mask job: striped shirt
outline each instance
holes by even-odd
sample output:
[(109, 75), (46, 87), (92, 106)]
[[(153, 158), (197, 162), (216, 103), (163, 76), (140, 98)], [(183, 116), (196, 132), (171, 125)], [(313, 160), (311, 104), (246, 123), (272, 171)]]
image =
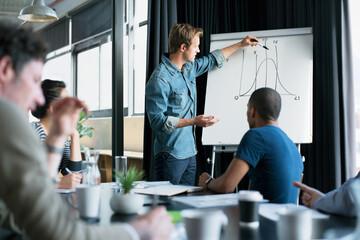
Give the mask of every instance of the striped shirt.
[[(70, 160), (70, 142), (67, 138), (64, 146), (64, 150), (62, 158), (59, 167), (59, 171), (63, 174), (61, 175), (66, 175), (69, 173), (64, 169), (67, 168), (71, 171), (78, 171), (82, 169), (81, 162), (74, 162)], [(47, 136), (42, 126), (37, 122), (32, 122), (31, 124), (34, 129), (39, 137), (40, 142), (44, 142)]]

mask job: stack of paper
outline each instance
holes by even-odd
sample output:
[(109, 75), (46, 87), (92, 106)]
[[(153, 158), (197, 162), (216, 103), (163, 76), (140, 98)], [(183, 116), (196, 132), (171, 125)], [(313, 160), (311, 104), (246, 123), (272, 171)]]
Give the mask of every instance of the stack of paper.
[(171, 196), (183, 193), (190, 192), (202, 191), (203, 189), (202, 187), (196, 186), (175, 185), (170, 184), (166, 184), (162, 185), (145, 188), (136, 188), (131, 191), (131, 192), (136, 193), (152, 195), (167, 196)]
[(238, 204), (238, 194), (234, 193), (230, 193), (232, 194), (222, 194), (210, 195), (196, 196), (192, 196), (176, 197), (172, 198), (173, 201), (177, 201), (196, 208), (202, 208), (217, 207), (230, 206), (234, 206)]

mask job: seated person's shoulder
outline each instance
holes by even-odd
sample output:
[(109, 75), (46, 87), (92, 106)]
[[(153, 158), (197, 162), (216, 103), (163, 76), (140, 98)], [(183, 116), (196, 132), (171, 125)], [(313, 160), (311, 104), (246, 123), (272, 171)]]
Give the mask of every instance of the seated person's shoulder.
[[(0, 108), (1, 116), (0, 121), (4, 122), (7, 121), (17, 121), (17, 119), (26, 120), (26, 117), (16, 104), (1, 97), (0, 98)], [(13, 118), (16, 117), (16, 119)]]
[(5, 99), (0, 97), (0, 111), (1, 115), (0, 120), (0, 125), (2, 128), (2, 133), (7, 139), (11, 136), (18, 139), (22, 138), (26, 135), (27, 136), (32, 135), (33, 131), (29, 123), (28, 116), (14, 103)]

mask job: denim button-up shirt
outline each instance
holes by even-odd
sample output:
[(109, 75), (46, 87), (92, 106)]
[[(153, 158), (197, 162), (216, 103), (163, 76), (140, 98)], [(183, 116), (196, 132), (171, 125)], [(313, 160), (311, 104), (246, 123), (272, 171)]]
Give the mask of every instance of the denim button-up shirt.
[(196, 117), (196, 78), (211, 69), (216, 65), (220, 68), (225, 59), (220, 50), (216, 50), (207, 56), (197, 59), (196, 58), (194, 63), (189, 62), (183, 65), (182, 70), (178, 69), (168, 58), (168, 54), (164, 54), (160, 63), (151, 76), (146, 86), (146, 108), (150, 124), (155, 134), (154, 151), (155, 155), (161, 152), (166, 152), (179, 159), (183, 159), (193, 156), (197, 153), (195, 142), (195, 132), (194, 126), (189, 126), (181, 128), (176, 128), (178, 123), (179, 119), (187, 119)]

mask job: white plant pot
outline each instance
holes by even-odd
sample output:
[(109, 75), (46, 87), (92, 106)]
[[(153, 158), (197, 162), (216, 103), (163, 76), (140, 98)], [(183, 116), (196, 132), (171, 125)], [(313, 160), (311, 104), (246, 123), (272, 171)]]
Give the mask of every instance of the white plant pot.
[(110, 202), (110, 206), (113, 211), (120, 214), (136, 214), (142, 207), (144, 202), (144, 198), (142, 195), (136, 194), (114, 194), (111, 199)]

